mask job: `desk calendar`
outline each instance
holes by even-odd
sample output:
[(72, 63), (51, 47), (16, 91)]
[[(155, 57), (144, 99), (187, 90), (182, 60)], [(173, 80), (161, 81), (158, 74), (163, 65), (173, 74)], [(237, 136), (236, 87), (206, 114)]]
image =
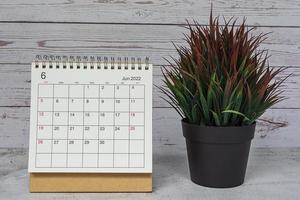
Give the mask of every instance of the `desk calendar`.
[(31, 90), (30, 146), (29, 151), (29, 173), (36, 173), (114, 173), (152, 173), (152, 67), (148, 62), (142, 63), (140, 59), (117, 59), (99, 58), (75, 57), (64, 58), (51, 56), (36, 60), (32, 63)]

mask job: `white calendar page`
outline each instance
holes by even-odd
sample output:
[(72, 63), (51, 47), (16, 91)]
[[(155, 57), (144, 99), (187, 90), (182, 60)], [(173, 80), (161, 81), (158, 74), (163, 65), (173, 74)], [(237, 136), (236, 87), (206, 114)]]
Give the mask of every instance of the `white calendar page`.
[(137, 66), (133, 70), (130, 65), (126, 70), (124, 65), (119, 69), (111, 69), (110, 63), (106, 68), (103, 64), (96, 65), (79, 63), (79, 67), (66, 63), (58, 63), (58, 67), (49, 63), (32, 63), (31, 87), (30, 145), (29, 150), (29, 172), (93, 172), (152, 173), (152, 66), (146, 67), (142, 64), (140, 70)]

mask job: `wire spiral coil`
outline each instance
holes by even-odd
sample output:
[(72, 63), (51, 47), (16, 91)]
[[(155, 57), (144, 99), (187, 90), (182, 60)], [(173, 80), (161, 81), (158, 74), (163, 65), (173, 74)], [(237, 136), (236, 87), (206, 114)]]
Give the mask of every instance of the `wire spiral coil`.
[(149, 70), (149, 59), (150, 58), (146, 57), (143, 62), (140, 57), (130, 57), (130, 61), (128, 57), (114, 57), (90, 56), (65, 56), (43, 55), (36, 55), (36, 57), (32, 64), (33, 64), (34, 68), (40, 68), (61, 69), (59, 68), (68, 69), (109, 69), (113, 70), (115, 69), (122, 70), (120, 69), (131, 70)]

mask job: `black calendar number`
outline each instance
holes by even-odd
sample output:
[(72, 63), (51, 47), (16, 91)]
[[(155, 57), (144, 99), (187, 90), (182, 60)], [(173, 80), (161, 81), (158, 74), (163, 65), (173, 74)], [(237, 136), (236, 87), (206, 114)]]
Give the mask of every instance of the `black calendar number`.
[(87, 131), (91, 130), (90, 129), (90, 127), (89, 126), (85, 126), (84, 130)]
[(69, 143), (70, 144), (74, 144), (74, 140), (70, 140)]
[(85, 139), (84, 144), (89, 144), (91, 142), (87, 140), (86, 141)]
[(55, 140), (54, 139), (53, 144), (58, 144), (59, 142), (59, 140)]
[(46, 77), (46, 72), (42, 72), (41, 75), (41, 79), (45, 79)]
[(59, 129), (59, 126), (55, 126), (54, 129), (56, 131), (60, 130)]
[(100, 127), (100, 131), (105, 131), (105, 127)]
[(100, 144), (105, 144), (105, 142), (106, 141), (102, 140), (101, 139)]

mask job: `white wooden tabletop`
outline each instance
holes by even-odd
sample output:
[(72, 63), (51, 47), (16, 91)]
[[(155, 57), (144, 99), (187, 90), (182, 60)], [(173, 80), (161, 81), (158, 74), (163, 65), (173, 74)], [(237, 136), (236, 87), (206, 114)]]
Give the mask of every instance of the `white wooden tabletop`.
[(219, 199), (226, 200), (264, 200), (268, 199), (277, 200), (292, 200), (299, 199), (300, 193), (300, 148), (254, 148), (250, 153), (250, 157), (245, 182), (242, 186), (228, 189), (215, 189), (198, 186), (190, 181), (186, 157), (186, 151), (182, 142), (181, 147), (177, 145), (169, 145), (169, 144), (157, 146), (154, 149), (153, 193), (29, 193), (28, 188), (27, 157), (27, 150), (21, 149), (1, 149), (0, 154), (0, 200), (39, 199), (49, 200), (60, 199), (66, 200), (81, 199), (146, 199), (180, 200), (184, 199), (189, 200), (199, 199), (206, 200), (215, 200)]

